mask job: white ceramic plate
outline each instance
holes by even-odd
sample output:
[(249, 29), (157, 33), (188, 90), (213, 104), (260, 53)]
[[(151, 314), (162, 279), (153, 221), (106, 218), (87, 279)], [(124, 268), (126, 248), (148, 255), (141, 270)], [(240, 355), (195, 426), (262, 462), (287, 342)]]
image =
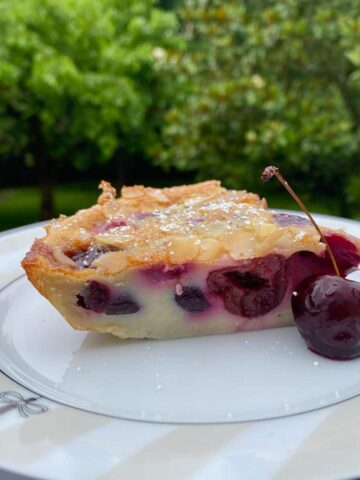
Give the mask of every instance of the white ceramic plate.
[[(76, 385), (77, 374), (84, 381), (86, 368), (84, 361), (91, 360), (95, 351), (113, 351), (113, 340), (102, 341), (97, 335), (90, 341), (85, 332), (81, 343), (75, 339), (63, 349), (60, 343), (48, 338), (49, 346), (43, 344), (29, 322), (40, 322), (40, 317), (34, 319), (34, 312), (44, 313), (41, 297), (36, 297), (23, 279), (7, 286), (22, 273), (18, 263), (35, 237), (41, 235), (41, 228), (33, 227), (0, 235), (0, 287), (6, 287), (0, 298), (9, 300), (9, 311), (0, 310), (0, 319), (7, 333), (0, 335), (1, 357), (12, 361), (5, 365), (10, 375), (19, 375), (18, 380), (27, 384), (27, 389), (0, 372), (0, 468), (48, 479), (136, 479), (143, 478), (209, 480), (223, 478), (227, 480), (239, 479), (239, 471), (243, 478), (261, 480), (309, 479), (326, 480), (357, 478), (360, 472), (360, 460), (357, 449), (360, 442), (360, 397), (311, 412), (269, 420), (211, 425), (180, 425), (130, 421), (82, 411), (39, 397), (38, 385), (54, 388), (58, 382), (57, 395), (71, 394), (72, 401), (81, 402), (90, 399)], [(287, 364), (295, 356), (300, 367), (305, 358), (309, 372), (306, 380), (314, 399), (324, 404), (345, 398), (356, 385), (353, 373), (345, 372), (347, 365), (352, 370), (360, 369), (357, 361), (341, 363), (340, 371), (330, 371), (337, 362), (331, 362), (311, 354), (303, 349), (304, 356), (298, 357), (301, 342), (294, 329), (277, 330), (284, 344), (271, 343), (265, 357), (274, 359), (273, 352), (285, 354)], [(136, 392), (145, 406), (145, 418), (152, 421), (155, 415), (169, 416), (169, 408), (158, 399), (170, 399), (175, 385), (173, 376), (166, 377), (166, 367), (159, 351), (146, 341), (123, 346), (140, 366), (140, 355), (147, 356), (145, 391), (138, 390), (139, 382), (130, 388), (128, 394)], [(239, 338), (242, 349), (259, 360), (262, 356), (253, 342), (254, 334), (249, 334), (248, 343), (239, 335), (191, 340), (205, 342), (209, 346), (217, 339), (224, 342), (209, 362), (225, 361), (228, 353), (223, 351)], [(218, 408), (215, 412), (224, 421), (235, 420), (227, 416), (240, 411), (228, 408), (227, 390), (219, 391), (207, 384), (209, 395), (204, 402), (207, 413), (213, 412), (220, 399), (227, 415)], [(360, 223), (332, 217), (318, 216), (321, 223), (333, 228), (344, 228), (353, 234), (360, 235)], [(290, 408), (289, 414), (294, 412), (305, 392), (292, 392), (279, 382), (277, 386), (289, 396), (286, 408), (284, 397), (280, 409)], [(77, 404), (82, 408), (104, 408), (104, 394), (85, 383), (92, 393), (91, 406)], [(16, 305), (10, 298), (21, 284), (24, 299), (29, 295), (32, 300), (23, 317), (25, 301)], [(50, 317), (44, 320), (44, 332), (50, 319), (59, 334), (66, 335), (67, 325), (49, 312)], [(195, 372), (210, 372), (200, 366), (204, 357), (193, 359), (193, 374), (183, 367), (177, 372), (195, 377)], [(269, 395), (269, 382), (266, 377), (263, 385), (259, 381), (257, 400)], [(336, 387), (324, 391), (322, 381), (332, 374)], [(231, 364), (228, 371), (229, 378), (239, 379), (239, 372)], [(274, 404), (274, 397), (260, 400), (261, 408)], [(187, 342), (187, 353), (191, 352), (189, 340), (174, 341), (179, 353), (181, 343)], [(179, 415), (195, 414), (191, 403)], [(284, 371), (284, 362), (278, 362), (278, 379)], [(68, 376), (64, 372), (64, 358), (71, 353), (72, 359), (67, 358)], [(201, 397), (201, 392), (193, 377), (191, 385)], [(168, 349), (164, 354), (168, 363), (175, 362), (176, 357), (169, 358)], [(23, 325), (27, 334), (26, 338), (15, 326)], [(132, 411), (139, 411), (140, 399), (136, 405), (130, 405)], [(245, 388), (253, 388), (256, 383), (254, 377)], [(225, 386), (226, 376), (221, 376), (219, 384)], [(312, 375), (317, 375), (320, 385), (315, 385)], [(306, 372), (300, 372), (301, 381), (306, 379)], [(327, 394), (320, 398), (318, 387)], [(107, 402), (106, 409), (114, 408), (114, 404)], [(45, 354), (51, 356), (51, 361), (43, 359)], [(185, 384), (183, 392), (192, 393)], [(259, 380), (264, 381), (264, 375), (261, 371)], [(111, 413), (124, 416), (124, 411)], [(38, 348), (30, 347), (34, 340)], [(243, 405), (251, 409), (250, 401)]]
[(184, 423), (210, 423), (253, 420), (282, 416), (316, 409), (360, 394), (360, 359), (349, 362), (331, 361), (309, 352), (295, 327), (234, 334), (160, 341), (122, 341), (110, 335), (81, 332), (72, 329), (57, 312), (32, 286), (23, 276), (0, 292), (0, 369), (11, 378), (40, 395), (64, 404), (97, 413), (129, 419)]

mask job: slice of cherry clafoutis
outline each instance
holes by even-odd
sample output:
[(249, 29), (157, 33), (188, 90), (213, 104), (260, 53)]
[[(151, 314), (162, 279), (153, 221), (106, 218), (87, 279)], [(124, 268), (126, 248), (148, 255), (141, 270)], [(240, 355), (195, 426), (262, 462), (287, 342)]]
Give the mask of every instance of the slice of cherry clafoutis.
[[(360, 356), (360, 283), (346, 278), (346, 265), (341, 260), (337, 262), (333, 252), (338, 248), (335, 242), (329, 242), (303, 203), (281, 174), (277, 167), (269, 166), (264, 171), (261, 177), (263, 181), (268, 181), (274, 176), (278, 179), (306, 214), (321, 238), (326, 247), (326, 252), (332, 263), (334, 270), (334, 274), (318, 275), (307, 278), (297, 285), (292, 296), (292, 310), (297, 327), (310, 350), (327, 358), (342, 360), (353, 359)], [(350, 250), (348, 255), (353, 255)]]

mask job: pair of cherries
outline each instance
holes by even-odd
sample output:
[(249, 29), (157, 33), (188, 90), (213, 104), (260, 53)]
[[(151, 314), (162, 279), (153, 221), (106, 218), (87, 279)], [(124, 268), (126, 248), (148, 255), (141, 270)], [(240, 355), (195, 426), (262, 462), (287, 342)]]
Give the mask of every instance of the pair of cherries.
[(316, 223), (302, 202), (282, 176), (277, 167), (269, 166), (263, 171), (262, 180), (267, 181), (275, 175), (307, 215), (321, 237), (326, 246), (327, 252), (333, 264), (335, 275), (319, 275), (308, 278), (301, 282), (293, 293), (292, 300), (292, 310), (296, 324), (309, 349), (327, 358), (343, 360), (353, 359), (360, 356), (360, 283), (345, 278), (346, 272), (340, 271), (330, 246)]

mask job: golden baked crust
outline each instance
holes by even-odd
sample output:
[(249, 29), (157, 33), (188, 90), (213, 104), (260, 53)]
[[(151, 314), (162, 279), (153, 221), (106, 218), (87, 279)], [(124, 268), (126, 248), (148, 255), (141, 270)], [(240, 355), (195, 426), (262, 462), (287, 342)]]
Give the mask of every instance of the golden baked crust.
[(34, 276), (34, 270), (50, 270), (81, 279), (90, 275), (89, 269), (78, 269), (71, 258), (76, 252), (85, 250), (92, 246), (117, 251), (109, 251), (93, 262), (92, 268), (105, 275), (110, 275), (136, 267), (159, 263), (178, 264), (189, 262), (223, 262), (264, 255), (270, 251), (288, 255), (303, 248), (320, 254), (324, 247), (319, 241), (319, 236), (310, 225), (296, 225), (279, 226), (266, 205), (266, 201), (255, 194), (222, 188), (218, 181), (209, 181), (193, 185), (159, 189), (136, 186), (123, 188), (120, 197), (116, 199), (115, 189), (107, 182), (103, 181), (99, 186), (103, 191), (96, 205), (88, 209), (79, 211), (71, 217), (61, 216), (45, 227), (46, 237), (36, 241), (22, 264), (30, 278)]

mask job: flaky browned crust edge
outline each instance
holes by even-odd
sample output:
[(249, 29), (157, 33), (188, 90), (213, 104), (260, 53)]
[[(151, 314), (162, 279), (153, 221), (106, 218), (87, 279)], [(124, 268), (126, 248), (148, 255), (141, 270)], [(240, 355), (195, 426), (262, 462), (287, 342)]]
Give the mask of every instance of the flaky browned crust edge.
[[(29, 279), (44, 296), (46, 289), (41, 280), (41, 271), (57, 272), (76, 279), (84, 279), (91, 275), (90, 271), (67, 268), (56, 260), (53, 243), (57, 240), (64, 251), (68, 245), (68, 250), (80, 250), (87, 247), (86, 240), (71, 238), (73, 232), (70, 227), (65, 233), (63, 227), (75, 222), (81, 227), (90, 228), (98, 221), (105, 221), (107, 218), (104, 212), (103, 208), (110, 205), (114, 202), (122, 202), (121, 206), (126, 210), (139, 212), (151, 208), (155, 209), (174, 204), (184, 200), (193, 195), (209, 195), (222, 193), (226, 191), (217, 180), (210, 180), (190, 185), (184, 185), (165, 188), (155, 188), (138, 185), (122, 188), (120, 197), (116, 199), (116, 190), (109, 182), (102, 180), (99, 187), (102, 191), (98, 199), (97, 204), (87, 209), (80, 210), (70, 217), (62, 215), (57, 219), (52, 220), (44, 227), (45, 231), (44, 237), (35, 240), (31, 248), (21, 263)], [(239, 190), (243, 194), (241, 202), (254, 204), (266, 209), (266, 201), (255, 194)], [(138, 266), (142, 263), (132, 259), (132, 267)]]

